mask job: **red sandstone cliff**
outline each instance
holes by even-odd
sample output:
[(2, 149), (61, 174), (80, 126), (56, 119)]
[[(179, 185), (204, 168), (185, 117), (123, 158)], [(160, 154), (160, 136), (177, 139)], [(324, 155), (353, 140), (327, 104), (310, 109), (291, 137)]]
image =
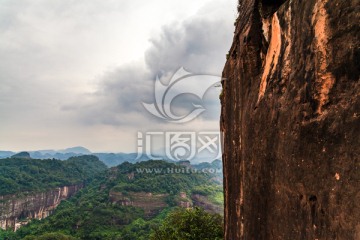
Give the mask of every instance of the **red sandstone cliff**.
[(24, 193), (22, 197), (19, 194), (15, 195), (0, 196), (0, 228), (5, 229), (10, 229), (17, 230), (21, 225), (26, 224), (29, 220), (34, 219), (42, 219), (49, 216), (52, 212), (61, 202), (63, 200), (67, 199), (73, 195), (83, 187), (83, 183), (78, 185), (70, 186), (66, 186), (53, 189), (46, 192), (38, 193)]
[(223, 82), (221, 128), (224, 134), (224, 154), (225, 218), (225, 239), (233, 240), (242, 239), (345, 239), (360, 239), (360, 86), (359, 81), (360, 41), (360, 0), (290, 0), (286, 1), (268, 0), (240, 0), (239, 11), (234, 38), (223, 73)]

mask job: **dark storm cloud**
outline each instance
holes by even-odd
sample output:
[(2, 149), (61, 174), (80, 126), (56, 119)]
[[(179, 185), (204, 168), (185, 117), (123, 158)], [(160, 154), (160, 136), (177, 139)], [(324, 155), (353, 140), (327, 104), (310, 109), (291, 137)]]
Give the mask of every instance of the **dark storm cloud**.
[[(210, 18), (205, 15), (192, 18), (184, 22), (168, 24), (161, 29), (160, 33), (150, 39), (151, 45), (145, 54), (145, 66), (135, 64), (120, 67), (112, 72), (105, 73), (100, 80), (97, 92), (86, 96), (73, 107), (79, 114), (84, 122), (93, 124), (126, 125), (145, 125), (149, 122), (164, 123), (147, 112), (142, 105), (142, 102), (150, 103), (154, 101), (154, 82), (157, 75), (164, 82), (168, 81), (172, 74), (182, 66), (191, 73), (208, 74), (220, 76), (225, 60), (225, 55), (229, 48), (232, 35), (232, 17), (216, 17)], [(204, 104), (209, 111), (201, 115), (206, 120), (213, 120), (219, 117), (219, 102), (218, 97), (219, 89), (210, 89)], [(177, 105), (180, 111), (193, 103), (195, 98), (185, 96)], [(68, 105), (65, 109), (72, 109)]]
[(178, 24), (174, 24), (163, 27), (162, 32), (159, 36), (151, 38), (152, 46), (146, 53), (146, 62), (152, 71), (173, 71), (181, 66), (195, 73), (220, 74), (225, 60), (225, 54), (229, 48), (231, 36), (231, 30), (233, 26), (223, 19), (212, 20), (197, 18)]
[(144, 110), (141, 104), (142, 97), (146, 97), (152, 90), (149, 71), (140, 66), (142, 64), (134, 64), (121, 67), (111, 72), (105, 73), (99, 83), (98, 89), (95, 93), (85, 94), (74, 104), (64, 106), (62, 110), (72, 111), (76, 112), (81, 118), (84, 123), (89, 124), (123, 125), (129, 125), (129, 126), (140, 123), (137, 121)]

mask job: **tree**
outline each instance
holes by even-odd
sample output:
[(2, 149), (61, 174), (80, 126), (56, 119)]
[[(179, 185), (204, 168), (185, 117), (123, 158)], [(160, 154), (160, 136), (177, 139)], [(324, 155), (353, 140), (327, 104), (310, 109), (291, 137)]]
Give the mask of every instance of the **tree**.
[(3, 240), (16, 240), (18, 239), (13, 231), (9, 230), (4, 230), (0, 228), (0, 239)]
[(193, 209), (178, 209), (168, 215), (160, 227), (154, 229), (151, 235), (152, 240), (218, 240), (223, 239), (223, 222), (222, 217), (218, 214), (213, 214), (205, 212), (203, 209), (197, 207)]
[(26, 240), (75, 240), (77, 239), (67, 235), (65, 235), (61, 233), (46, 233), (46, 234), (39, 236), (28, 236), (23, 239)]

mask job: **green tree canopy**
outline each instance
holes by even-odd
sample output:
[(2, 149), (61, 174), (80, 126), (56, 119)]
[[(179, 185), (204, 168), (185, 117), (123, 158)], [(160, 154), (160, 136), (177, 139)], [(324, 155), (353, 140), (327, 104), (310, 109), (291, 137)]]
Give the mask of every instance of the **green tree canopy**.
[(206, 212), (202, 209), (197, 207), (193, 209), (178, 209), (168, 215), (160, 227), (154, 230), (151, 236), (151, 240), (218, 240), (223, 239), (223, 221), (221, 216), (217, 214), (211, 214)]

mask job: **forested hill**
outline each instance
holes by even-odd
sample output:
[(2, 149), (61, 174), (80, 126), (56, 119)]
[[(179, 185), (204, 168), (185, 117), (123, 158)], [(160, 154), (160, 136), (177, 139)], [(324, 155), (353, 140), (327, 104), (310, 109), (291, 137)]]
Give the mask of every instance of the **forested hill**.
[[(92, 240), (103, 239), (141, 239), (146, 240), (159, 238), (151, 238), (152, 232), (160, 226), (168, 214), (178, 207), (182, 209), (194, 207), (201, 207), (212, 214), (223, 212), (223, 196), (222, 185), (213, 174), (204, 173), (204, 171), (195, 172), (193, 168), (190, 172), (188, 167), (174, 164), (163, 161), (147, 161), (134, 164), (124, 163), (97, 176), (83, 189), (74, 196), (60, 204), (52, 215), (40, 221), (32, 220), (29, 224), (18, 229), (16, 233), (8, 232), (2, 232), (8, 235), (10, 240), (27, 239), (51, 239), (44, 237), (52, 234), (58, 236), (66, 234), (69, 238), (57, 238), (61, 239), (80, 239)], [(216, 217), (220, 222), (216, 227), (221, 228), (221, 217)], [(206, 239), (216, 239), (214, 238), (202, 238)]]
[(83, 155), (85, 156), (73, 157), (65, 161), (62, 161), (53, 159), (43, 160), (36, 159), (12, 158), (0, 159), (0, 196), (11, 194), (29, 192), (39, 192), (58, 187), (73, 185), (81, 183), (100, 172), (105, 170), (108, 168), (97, 157), (89, 155)]

